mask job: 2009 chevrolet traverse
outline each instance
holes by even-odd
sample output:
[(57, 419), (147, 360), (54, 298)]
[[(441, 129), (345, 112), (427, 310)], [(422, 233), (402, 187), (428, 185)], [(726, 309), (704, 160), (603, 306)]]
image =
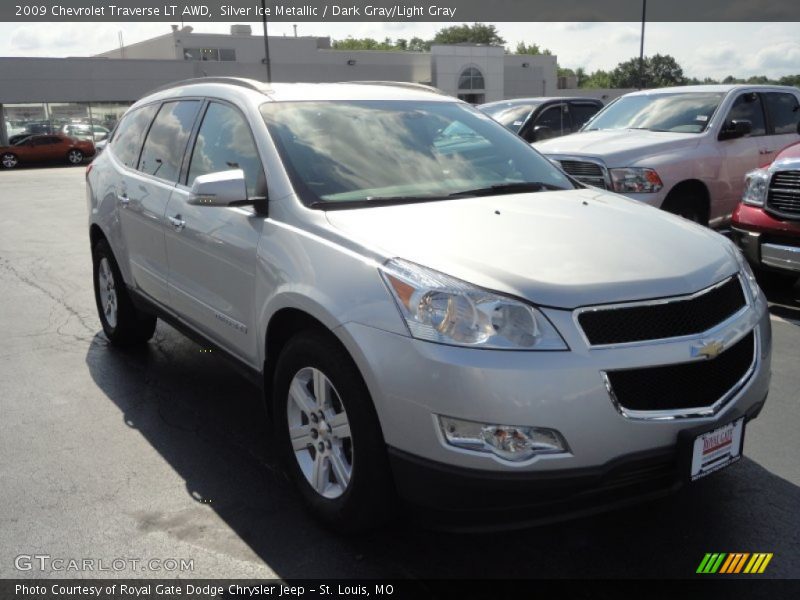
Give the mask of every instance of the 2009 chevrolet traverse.
[(683, 219), (575, 181), (511, 132), (467, 104), (420, 86), (404, 84), (266, 84), (245, 80), (208, 78), (180, 83), (147, 96), (129, 110), (87, 175), (90, 231), (97, 305), (105, 334), (114, 345), (147, 342), (159, 317), (227, 353), (263, 384), (280, 453), (306, 504), (321, 519), (343, 530), (364, 529), (389, 517), (396, 495), (444, 516), (456, 513), (475, 525), (492, 520), (537, 521), (555, 513), (595, 510), (662, 493), (734, 462), (741, 456), (744, 426), (762, 408), (769, 385), (771, 338), (766, 302), (740, 252), (722, 236)]

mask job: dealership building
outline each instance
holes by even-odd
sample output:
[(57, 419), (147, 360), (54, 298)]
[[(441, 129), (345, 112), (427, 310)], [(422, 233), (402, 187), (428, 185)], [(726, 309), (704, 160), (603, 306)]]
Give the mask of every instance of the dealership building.
[[(42, 130), (54, 131), (65, 124), (80, 122), (110, 129), (128, 106), (151, 90), (172, 81), (208, 76), (237, 76), (265, 80), (266, 74), (264, 37), (253, 34), (250, 25), (233, 25), (229, 34), (196, 33), (191, 27), (174, 27), (166, 34), (91, 57), (50, 58), (0, 57), (0, 142), (20, 133)], [(434, 45), (429, 52), (332, 50), (329, 37), (270, 37), (269, 48), (272, 80), (279, 82), (329, 82), (363, 80), (393, 80), (433, 85), (448, 94), (476, 103), (512, 98), (564, 94), (559, 89), (555, 56), (506, 54), (503, 47), (470, 44)], [(569, 95), (598, 95), (590, 91), (573, 89)]]

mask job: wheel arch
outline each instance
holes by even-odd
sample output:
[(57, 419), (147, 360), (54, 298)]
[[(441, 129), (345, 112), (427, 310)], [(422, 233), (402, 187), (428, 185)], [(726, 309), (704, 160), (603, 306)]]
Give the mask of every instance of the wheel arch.
[(706, 184), (701, 180), (692, 178), (683, 180), (675, 184), (668, 193), (661, 208), (670, 212), (670, 207), (681, 198), (685, 197), (689, 194), (696, 194), (701, 200), (702, 216), (704, 224), (708, 224), (710, 216), (710, 207), (711, 199), (710, 192)]

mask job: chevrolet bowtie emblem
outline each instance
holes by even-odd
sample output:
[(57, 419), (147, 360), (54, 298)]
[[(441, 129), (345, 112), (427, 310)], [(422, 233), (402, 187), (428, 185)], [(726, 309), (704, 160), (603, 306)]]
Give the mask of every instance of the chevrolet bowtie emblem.
[(697, 357), (702, 356), (711, 359), (716, 358), (724, 349), (724, 342), (717, 340), (711, 340), (713, 341), (706, 342), (699, 346), (694, 346), (692, 349), (692, 356)]

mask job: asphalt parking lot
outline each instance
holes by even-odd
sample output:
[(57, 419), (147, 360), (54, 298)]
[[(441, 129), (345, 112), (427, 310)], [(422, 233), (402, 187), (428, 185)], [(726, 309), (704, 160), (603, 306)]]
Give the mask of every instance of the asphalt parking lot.
[(120, 352), (108, 347), (96, 316), (91, 281), (83, 168), (45, 168), (0, 172), (0, 471), (0, 577), (85, 576), (110, 574), (16, 570), (15, 556), (41, 554), (66, 558), (192, 559), (193, 572), (124, 571), (116, 576), (337, 578), (358, 577), (690, 577), (706, 552), (774, 552), (766, 576), (800, 578), (800, 530), (797, 526), (800, 497), (800, 286), (769, 286), (774, 337), (773, 383), (765, 411), (747, 428), (743, 461), (664, 500), (594, 517), (521, 531), (477, 535), (434, 532), (404, 524), (358, 539), (341, 538), (317, 526), (298, 505), (296, 497), (276, 466), (259, 403), (259, 392), (219, 359), (160, 322), (155, 338), (143, 352)]

